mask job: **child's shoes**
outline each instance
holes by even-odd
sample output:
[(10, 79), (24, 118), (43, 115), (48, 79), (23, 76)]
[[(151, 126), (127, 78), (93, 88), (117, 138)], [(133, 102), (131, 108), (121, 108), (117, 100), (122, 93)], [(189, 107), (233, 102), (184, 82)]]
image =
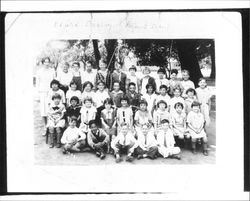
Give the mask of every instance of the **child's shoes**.
[(206, 150), (204, 150), (203, 153), (205, 156), (208, 156), (208, 151)]
[(130, 155), (129, 154), (126, 158), (126, 161), (131, 162), (132, 162), (134, 158)]
[(102, 154), (101, 152), (100, 157), (101, 160), (105, 158), (106, 156), (103, 152)]
[(116, 161), (115, 159), (116, 163), (118, 163), (122, 161), (122, 158), (118, 155), (116, 155)]

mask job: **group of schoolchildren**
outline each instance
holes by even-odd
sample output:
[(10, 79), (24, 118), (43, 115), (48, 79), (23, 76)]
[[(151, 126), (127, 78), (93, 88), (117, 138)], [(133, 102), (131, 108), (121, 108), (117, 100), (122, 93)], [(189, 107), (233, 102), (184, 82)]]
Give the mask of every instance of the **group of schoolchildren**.
[(166, 70), (161, 68), (157, 72), (158, 76), (157, 80), (151, 76), (150, 68), (146, 67), (142, 70), (143, 75), (140, 79), (136, 74), (137, 68), (131, 65), (128, 72), (123, 72), (120, 62), (115, 64), (115, 69), (112, 73), (108, 70), (105, 62), (100, 61), (99, 70), (93, 69), (91, 62), (85, 62), (86, 69), (81, 73), (79, 62), (74, 62), (71, 66), (67, 63), (64, 63), (60, 72), (55, 75), (55, 70), (49, 67), (50, 59), (46, 57), (43, 61), (43, 67), (38, 73), (37, 82), (40, 99), (41, 114), (44, 118), (46, 126), (46, 134), (49, 140), (49, 147), (62, 147), (62, 153), (79, 152), (90, 148), (100, 159), (104, 159), (107, 153), (114, 155), (116, 162), (122, 161), (122, 155), (126, 153), (126, 161), (131, 161), (135, 159), (149, 158), (154, 159), (158, 157), (181, 159), (181, 148), (191, 148), (193, 153), (197, 153), (196, 147), (198, 143), (202, 144), (204, 155), (208, 155), (207, 142), (207, 136), (205, 129), (209, 124), (210, 95), (205, 79), (201, 78), (198, 83), (199, 87), (195, 89), (194, 83), (189, 78), (189, 73), (186, 69), (182, 71), (182, 80), (177, 79), (178, 70), (173, 69), (170, 73), (170, 79), (166, 78)]

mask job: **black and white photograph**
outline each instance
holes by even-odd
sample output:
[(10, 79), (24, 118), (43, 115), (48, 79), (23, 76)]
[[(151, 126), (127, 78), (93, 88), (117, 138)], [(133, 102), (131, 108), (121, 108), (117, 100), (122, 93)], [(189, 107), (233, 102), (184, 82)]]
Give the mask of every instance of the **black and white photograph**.
[(242, 50), (241, 15), (236, 12), (187, 12), (147, 11), (92, 11), (87, 10), (77, 12), (7, 13), (5, 20), (6, 114), (7, 166), (8, 192), (63, 193), (91, 194), (100, 193), (125, 193), (130, 195), (143, 193), (175, 196), (180, 193), (188, 194), (186, 198), (198, 197), (206, 193), (208, 199), (213, 197), (215, 192), (222, 196), (227, 192), (241, 196), (243, 163), (243, 135)]
[(42, 165), (95, 165), (103, 163), (107, 165), (125, 161), (137, 164), (215, 164), (216, 148), (216, 97), (214, 39), (208, 39), (87, 39), (82, 40), (51, 40), (46, 43), (37, 58), (34, 73), (34, 134), (35, 163)]

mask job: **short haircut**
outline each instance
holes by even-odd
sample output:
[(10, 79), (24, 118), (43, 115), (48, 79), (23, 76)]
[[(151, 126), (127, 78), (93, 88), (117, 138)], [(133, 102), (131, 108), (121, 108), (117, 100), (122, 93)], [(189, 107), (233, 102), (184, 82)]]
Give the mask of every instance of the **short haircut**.
[(164, 100), (160, 100), (157, 104), (157, 106), (158, 108), (160, 104), (165, 104), (165, 108), (169, 107), (168, 106), (167, 104)]
[(142, 99), (139, 103), (139, 105), (146, 104), (144, 105), (148, 106), (148, 104), (146, 100), (144, 99)]
[(104, 101), (104, 105), (107, 104), (113, 105), (113, 102), (111, 98), (106, 98)]
[(70, 98), (70, 102), (74, 100), (78, 103), (76, 104), (79, 104), (79, 98), (77, 96), (73, 96)]
[(186, 90), (186, 94), (190, 93), (188, 92), (193, 92), (195, 96), (197, 94), (195, 89), (191, 88), (190, 88)]
[(149, 67), (145, 67), (142, 72), (144, 75), (145, 71), (149, 71), (147, 72), (151, 73), (151, 71)]
[(184, 69), (183, 71), (182, 69), (182, 73), (188, 73), (186, 74), (190, 75), (188, 70)]
[(184, 106), (181, 102), (177, 102), (174, 106), (175, 109), (180, 106), (180, 108), (181, 106), (183, 110)]
[(176, 69), (172, 69), (170, 72), (170, 74), (174, 74), (175, 72), (176, 76), (178, 74), (178, 70)]
[(128, 85), (128, 89), (130, 86), (135, 86), (136, 88), (136, 84), (134, 82), (130, 82)]
[(44, 59), (43, 57), (41, 61), (43, 65), (44, 61), (45, 63), (45, 60), (49, 60), (50, 63), (51, 61), (49, 57), (44, 57)]
[(56, 99), (60, 99), (61, 101), (61, 95), (57, 93), (56, 93), (52, 96), (52, 100)]
[(191, 108), (195, 107), (196, 106), (200, 106), (200, 103), (197, 101), (193, 101), (192, 105), (191, 103)]
[(52, 88), (52, 85), (55, 84), (59, 86), (60, 86), (60, 82), (58, 81), (59, 80), (53, 79), (50, 84), (50, 88)]
[(72, 80), (73, 81), (71, 81), (69, 86), (76, 85), (78, 84), (76, 82)]
[(163, 119), (159, 122), (162, 124), (167, 123), (169, 123), (169, 120), (167, 119)]
[(181, 94), (182, 92), (182, 90), (180, 86), (176, 86), (173, 88), (173, 92), (176, 92), (174, 91), (179, 90)]
[(97, 87), (99, 84), (103, 84), (106, 88), (106, 85), (104, 81), (101, 80), (97, 82)]
[(64, 62), (63, 64), (64, 66), (68, 66), (69, 68), (69, 63), (68, 62)]
[(76, 66), (80, 67), (80, 63), (78, 62), (74, 62), (73, 61), (72, 66), (74, 65), (78, 65)]
[(153, 94), (155, 91), (156, 90), (154, 85), (149, 83), (149, 84), (146, 85), (146, 87), (147, 91), (149, 87), (152, 87), (153, 89)]
[(129, 70), (133, 70), (137, 71), (136, 67), (133, 65), (129, 68)]
[(129, 103), (129, 98), (125, 95), (123, 95), (120, 99), (120, 101), (124, 101), (123, 100), (127, 101), (128, 105)]
[(167, 92), (169, 89), (170, 88), (165, 85), (161, 85), (160, 87), (160, 91), (163, 87), (164, 88), (166, 89)]
[(202, 78), (199, 78), (199, 82), (203, 80), (206, 82), (206, 80), (203, 76)]
[(96, 120), (90, 120), (89, 123), (89, 127), (90, 127), (94, 124), (97, 126)]
[(75, 116), (71, 116), (70, 118), (70, 122), (74, 122), (73, 121), (77, 123), (77, 117)]
[(88, 81), (86, 81), (85, 83), (84, 81), (83, 88), (83, 92), (84, 90), (88, 84), (92, 87), (91, 88), (92, 90), (94, 86), (92, 82)]
[(166, 70), (163, 68), (159, 68), (159, 71), (158, 69), (157, 73), (161, 73), (166, 74)]
[(91, 97), (87, 96), (88, 97), (84, 98), (83, 102), (85, 105), (86, 101), (88, 101), (92, 103), (93, 103), (93, 101)]

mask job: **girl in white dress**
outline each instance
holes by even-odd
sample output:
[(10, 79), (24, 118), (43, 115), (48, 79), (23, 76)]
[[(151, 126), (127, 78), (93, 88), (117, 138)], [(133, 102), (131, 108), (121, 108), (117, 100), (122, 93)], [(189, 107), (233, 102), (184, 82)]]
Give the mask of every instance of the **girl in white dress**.
[(197, 88), (196, 89), (197, 96), (198, 100), (201, 104), (200, 106), (201, 112), (204, 116), (206, 123), (206, 127), (209, 126), (210, 122), (209, 111), (210, 111), (211, 103), (211, 93), (209, 89), (207, 87), (206, 79), (204, 78), (200, 78), (198, 83), (199, 87)]

